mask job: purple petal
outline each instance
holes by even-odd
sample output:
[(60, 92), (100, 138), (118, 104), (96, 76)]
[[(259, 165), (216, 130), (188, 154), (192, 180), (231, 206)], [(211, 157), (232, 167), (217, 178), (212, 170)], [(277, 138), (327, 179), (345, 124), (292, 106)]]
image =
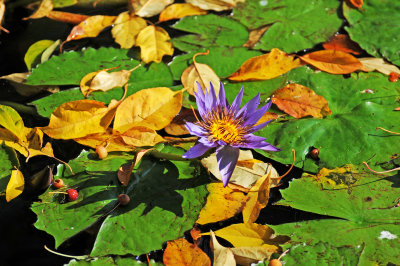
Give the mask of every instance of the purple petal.
[(205, 115), (207, 114), (207, 110), (205, 104), (205, 97), (204, 92), (199, 83), (197, 82), (198, 89), (196, 93), (195, 91), (196, 102), (197, 108), (201, 117), (204, 119)]
[(239, 110), (242, 100), (244, 91), (244, 87), (242, 87), (240, 91), (233, 101), (231, 106), (230, 107), (229, 112), (232, 113), (237, 113)]
[(236, 117), (242, 116), (247, 117), (248, 117), (252, 116), (255, 111), (260, 103), (260, 93), (258, 93), (258, 94), (242, 107), (237, 113)]
[(213, 86), (211, 82), (210, 83), (210, 87), (208, 93), (206, 94), (205, 101), (205, 106), (207, 110), (215, 110), (217, 103), (217, 98), (214, 87)]
[(234, 148), (230, 146), (219, 146), (221, 147), (217, 148), (216, 155), (220, 173), (223, 183), (224, 187), (226, 187), (231, 177), (237, 162), (239, 155), (239, 150), (238, 148)]
[(256, 136), (252, 134), (249, 134), (244, 137), (245, 139), (245, 143), (241, 145), (236, 146), (239, 147), (251, 149), (261, 149), (267, 151), (280, 151), (280, 149), (274, 146), (267, 142), (265, 142), (265, 138), (264, 137)]
[(218, 145), (217, 143), (209, 140), (208, 139), (207, 137), (203, 137), (199, 139), (198, 142), (203, 144), (204, 145), (209, 147), (210, 148), (217, 147)]
[(201, 143), (198, 143), (191, 148), (181, 157), (189, 159), (193, 158), (196, 158), (203, 155), (206, 152), (211, 148)]
[(218, 99), (217, 103), (218, 105), (223, 107), (224, 109), (225, 110), (227, 106), (227, 101), (226, 99), (224, 87), (222, 82), (220, 82), (220, 87)]
[[(262, 116), (266, 113), (272, 104), (272, 101), (271, 101), (265, 105), (257, 110), (247, 118), (248, 119), (244, 122), (243, 126), (251, 126), (257, 123)], [(254, 132), (253, 130), (252, 132)]]
[(189, 131), (191, 135), (200, 136), (198, 137), (203, 137), (207, 135), (207, 131), (203, 128), (201, 126), (195, 125), (196, 124), (190, 122), (186, 122), (185, 126)]

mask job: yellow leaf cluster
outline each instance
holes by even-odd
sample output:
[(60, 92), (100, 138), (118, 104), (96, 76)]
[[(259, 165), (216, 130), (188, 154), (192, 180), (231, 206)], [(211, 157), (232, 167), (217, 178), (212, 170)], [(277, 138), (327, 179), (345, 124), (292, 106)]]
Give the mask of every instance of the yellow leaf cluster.
[(119, 14), (115, 21), (115, 25), (112, 29), (112, 34), (116, 42), (123, 48), (128, 49), (132, 47), (136, 44), (136, 38), (140, 31), (146, 27), (147, 25), (146, 21), (140, 17), (132, 15), (131, 16), (128, 12), (124, 12)]
[[(41, 129), (49, 136), (56, 139), (73, 139), (79, 143), (93, 148), (104, 147), (107, 152), (114, 151), (131, 151), (142, 146), (152, 146), (165, 140), (155, 131), (161, 129), (168, 125), (180, 110), (182, 105), (182, 91), (175, 92), (165, 87), (147, 89), (136, 92), (124, 100), (122, 98), (120, 101), (112, 100), (108, 106), (101, 102), (93, 100), (81, 100), (65, 103), (58, 107), (51, 115), (49, 125)], [(113, 128), (109, 127), (113, 120)]]

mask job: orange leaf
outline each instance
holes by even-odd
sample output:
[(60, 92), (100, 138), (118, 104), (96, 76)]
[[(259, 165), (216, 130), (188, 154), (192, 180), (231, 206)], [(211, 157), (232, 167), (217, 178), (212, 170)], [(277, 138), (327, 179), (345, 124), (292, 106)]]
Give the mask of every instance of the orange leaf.
[(31, 19), (36, 19), (44, 17), (48, 15), (53, 8), (53, 4), (51, 0), (43, 0), (40, 4), (38, 8), (31, 16), (22, 19), (26, 20)]
[(348, 74), (360, 69), (362, 69), (363, 66), (359, 60), (350, 54), (341, 51), (329, 50), (323, 50), (319, 51), (313, 52), (300, 57), (303, 61), (323, 71), (334, 74)]
[(279, 116), (279, 115), (273, 112), (266, 112), (259, 120), (256, 124), (257, 125), (264, 123), (270, 120), (276, 120)]
[(169, 125), (164, 128), (165, 132), (168, 134), (176, 136), (182, 135), (189, 134), (188, 130), (185, 126), (186, 122), (196, 122), (196, 119), (194, 115), (192, 110), (186, 108), (182, 108), (182, 109), (178, 115), (174, 117), (174, 118)]
[(112, 103), (107, 107), (104, 103), (92, 100), (79, 100), (77, 101), (67, 102), (58, 107), (52, 114), (50, 118), (50, 122), (48, 126), (41, 129), (52, 138), (61, 139), (71, 139), (84, 137), (90, 134), (106, 132), (107, 127), (109, 126), (116, 112), (116, 108), (120, 102), (112, 104)]
[(348, 0), (352, 6), (353, 5), (355, 7), (360, 9), (363, 5), (363, 0)]
[(182, 91), (175, 92), (168, 88), (164, 87), (154, 88), (144, 89), (137, 92), (125, 99), (118, 108), (115, 116), (114, 129), (120, 132), (124, 132), (133, 127), (143, 126), (155, 130), (159, 130), (168, 125), (180, 110), (182, 105)]
[(334, 36), (330, 39), (330, 40), (324, 43), (323, 46), (325, 50), (337, 50), (345, 52), (354, 54), (355, 55), (359, 55), (362, 51), (361, 47), (355, 42), (352, 41), (348, 35), (344, 34), (339, 34)]
[(329, 108), (328, 103), (323, 97), (318, 95), (313, 91), (307, 87), (297, 84), (288, 84), (288, 85), (276, 91), (271, 98), (274, 103), (282, 110), (288, 114), (296, 118), (301, 118), (307, 116), (312, 116), (317, 118), (321, 118), (330, 114), (331, 114), (331, 110)]
[(207, 186), (209, 193), (206, 204), (200, 212), (199, 218), (195, 223), (203, 224), (212, 223), (228, 219), (241, 212), (244, 206), (244, 204), (247, 198), (242, 192), (237, 192), (233, 190), (228, 187), (224, 188), (222, 183), (212, 183)]
[(187, 16), (198, 15), (203, 15), (207, 14), (207, 11), (188, 3), (176, 3), (178, 4), (173, 4), (164, 9), (161, 13), (159, 17), (159, 22), (167, 21), (170, 20), (175, 19), (179, 19)]
[(163, 263), (167, 266), (171, 265), (172, 266), (177, 266), (198, 265), (202, 265), (206, 266), (211, 264), (210, 258), (198, 247), (195, 245), (190, 243), (186, 240), (182, 238), (176, 240), (167, 242), (167, 247), (164, 252), (163, 259)]
[(67, 23), (74, 24), (78, 24), (89, 18), (89, 16), (80, 14), (68, 13), (70, 12), (57, 11), (51, 10), (47, 15), (47, 17), (53, 20)]
[(249, 59), (243, 63), (241, 67), (235, 72), (228, 77), (231, 80), (237, 81), (256, 80), (266, 80), (274, 78), (286, 73), (292, 69), (300, 66), (300, 62), (298, 59), (294, 60), (294, 56), (289, 55), (283, 52), (276, 48), (275, 48), (271, 50), (271, 52), (263, 55), (254, 57)]
[(64, 43), (72, 40), (76, 40), (89, 37), (95, 37), (105, 28), (112, 25), (114, 22), (116, 18), (115, 16), (109, 16), (95, 15), (97, 16), (93, 16), (89, 17), (85, 20), (76, 26), (71, 30), (71, 32)]

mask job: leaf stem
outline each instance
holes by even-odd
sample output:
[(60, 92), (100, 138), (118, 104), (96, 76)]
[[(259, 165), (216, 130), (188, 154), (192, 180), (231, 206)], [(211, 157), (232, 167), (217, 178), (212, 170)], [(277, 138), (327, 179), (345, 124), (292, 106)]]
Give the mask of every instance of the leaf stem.
[(372, 170), (366, 162), (363, 162), (363, 163), (367, 168), (370, 171), (377, 174), (382, 174), (391, 172), (395, 171), (400, 170), (400, 167), (395, 168), (390, 170), (382, 171), (378, 171)]
[(44, 244), (44, 248), (48, 251), (54, 254), (65, 257), (72, 258), (80, 260), (84, 260), (89, 258), (89, 255), (76, 256), (63, 254), (52, 250), (50, 249), (45, 245)]

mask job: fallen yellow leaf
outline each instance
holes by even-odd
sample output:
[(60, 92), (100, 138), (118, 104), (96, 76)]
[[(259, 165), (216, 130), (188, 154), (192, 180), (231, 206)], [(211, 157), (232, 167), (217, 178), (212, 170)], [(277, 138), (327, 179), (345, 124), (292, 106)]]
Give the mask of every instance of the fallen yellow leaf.
[(141, 57), (144, 62), (147, 63), (154, 61), (158, 63), (161, 62), (163, 55), (172, 55), (174, 50), (170, 41), (170, 37), (166, 31), (162, 28), (154, 25), (150, 25), (141, 30), (137, 37), (136, 41), (136, 45), (141, 47)]
[(137, 126), (139, 127), (134, 127), (124, 132), (120, 135), (125, 144), (135, 147), (148, 146), (153, 146), (160, 142), (164, 141), (164, 140), (160, 135), (159, 136), (155, 130), (149, 128), (143, 127)]
[(200, 8), (189, 3), (177, 3), (175, 4), (170, 5), (162, 11), (159, 17), (159, 22), (167, 21), (170, 20), (175, 19), (179, 19), (187, 16), (198, 15), (204, 15), (208, 12)]
[(71, 32), (64, 43), (72, 40), (76, 40), (89, 37), (95, 37), (105, 28), (112, 25), (114, 22), (116, 18), (115, 16), (109, 16), (95, 15), (97, 16), (93, 16), (89, 17), (79, 24), (72, 29)]
[(173, 3), (175, 1), (171, 0), (131, 0), (132, 6), (134, 10), (136, 15), (142, 17), (150, 17), (154, 16), (158, 14), (167, 6)]
[(400, 69), (396, 66), (392, 64), (387, 63), (384, 59), (380, 58), (369, 57), (365, 58), (358, 58), (358, 59), (363, 65), (362, 71), (366, 71), (368, 72), (372, 71), (376, 71), (375, 70), (386, 75), (388, 75), (392, 72), (399, 74), (400, 74)]
[(244, 223), (252, 223), (256, 221), (262, 208), (264, 208), (268, 204), (271, 178), (271, 172), (269, 172), (258, 180), (254, 186), (250, 190), (248, 194), (248, 200), (245, 204), (245, 206), (242, 212), (243, 218)]
[(230, 218), (241, 212), (247, 199), (246, 195), (240, 191), (238, 192), (233, 190), (228, 187), (224, 188), (222, 183), (212, 183), (207, 186), (209, 193), (206, 204), (200, 212), (199, 217), (196, 223), (203, 224), (212, 223), (225, 220)]
[(21, 171), (17, 170), (12, 170), (11, 177), (8, 183), (6, 190), (6, 201), (9, 202), (13, 199), (20, 195), (23, 192), (24, 188), (24, 177)]
[(43, 0), (40, 4), (38, 8), (31, 16), (22, 19), (25, 19), (23, 20), (32, 19), (36, 19), (41, 18), (46, 16), (52, 11), (53, 7), (53, 2), (50, 0)]
[(274, 235), (274, 231), (266, 225), (264, 225), (253, 223), (244, 223), (240, 224), (235, 224), (228, 226), (214, 232), (216, 235), (228, 241), (235, 247), (258, 246), (262, 246), (267, 245), (274, 246), (277, 251), (278, 247), (275, 246)]
[(146, 27), (147, 25), (146, 21), (140, 17), (135, 16), (131, 15), (127, 12), (124, 12), (119, 14), (114, 23), (114, 26), (111, 31), (114, 38), (117, 43), (123, 48), (128, 49), (134, 46), (136, 42), (136, 38), (140, 31)]
[(223, 246), (219, 244), (213, 231), (211, 229), (210, 232), (210, 237), (211, 235), (210, 242), (210, 246), (214, 253), (214, 258), (213, 265), (216, 266), (235, 266), (236, 264), (233, 253), (232, 252), (230, 248), (223, 247)]
[(42, 128), (43, 132), (55, 139), (70, 139), (81, 138), (91, 134), (105, 132), (114, 117), (119, 101), (115, 104), (111, 104), (107, 107), (104, 103), (92, 100), (79, 100), (77, 101), (67, 102), (59, 106), (52, 114), (50, 118), (50, 122), (48, 126)]
[(163, 257), (163, 263), (167, 266), (180, 266), (199, 265), (206, 266), (211, 265), (210, 258), (200, 248), (195, 245), (190, 243), (183, 238), (167, 242), (167, 246), (164, 252)]
[(81, 138), (75, 138), (74, 140), (79, 143), (83, 145), (88, 146), (92, 148), (96, 148), (98, 146), (102, 146), (106, 147), (107, 152), (118, 151), (132, 151), (136, 149), (136, 147), (127, 145), (122, 139), (120, 135), (121, 134), (113, 134), (111, 128), (109, 128), (106, 132), (100, 133), (91, 134)]
[(127, 98), (121, 103), (116, 112), (114, 123), (114, 130), (118, 131), (122, 133), (133, 127), (145, 127), (156, 130), (159, 130), (168, 125), (180, 110), (182, 105), (182, 91), (175, 92), (165, 87), (145, 89), (137, 92)]
[(187, 0), (186, 2), (190, 3), (195, 6), (197, 6), (204, 10), (209, 10), (220, 11), (232, 9), (234, 7), (235, 7), (238, 2), (244, 2), (244, 0)]
[(194, 95), (198, 88), (197, 83), (199, 83), (202, 89), (210, 88), (210, 83), (212, 83), (216, 93), (218, 96), (220, 85), (220, 80), (213, 70), (208, 65), (195, 62), (198, 55), (208, 55), (208, 51), (205, 53), (198, 53), (193, 56), (193, 63), (187, 68), (182, 72), (181, 78), (182, 84), (189, 94)]
[[(254, 183), (267, 173), (271, 172), (273, 177), (277, 175), (276, 170), (270, 165), (261, 161), (250, 161), (253, 163), (249, 163), (249, 160), (253, 160), (253, 156), (251, 150), (240, 150), (238, 161), (236, 166), (229, 182), (246, 188), (250, 188)], [(201, 160), (202, 163), (217, 179), (222, 181), (215, 152), (209, 156)]]
[(276, 48), (273, 48), (270, 53), (269, 53), (251, 58), (245, 61), (239, 69), (228, 77), (231, 80), (237, 81), (256, 80), (266, 80), (274, 78), (286, 73), (292, 69), (300, 66), (300, 59), (294, 59), (294, 56), (285, 53)]
[(183, 108), (182, 108), (179, 114), (173, 118), (173, 119), (169, 125), (164, 128), (165, 132), (168, 134), (176, 136), (189, 134), (188, 130), (185, 126), (186, 122), (196, 122), (196, 119), (191, 109)]

